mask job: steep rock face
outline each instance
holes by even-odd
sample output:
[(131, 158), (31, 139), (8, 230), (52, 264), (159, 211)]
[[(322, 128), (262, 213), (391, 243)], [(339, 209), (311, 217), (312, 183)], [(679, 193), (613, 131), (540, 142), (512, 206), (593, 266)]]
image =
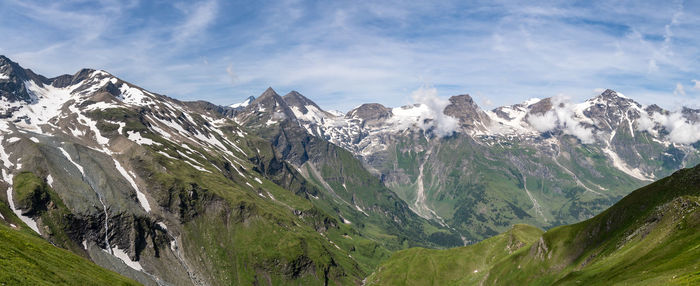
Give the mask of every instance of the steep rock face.
[(27, 81), (35, 81), (41, 85), (48, 83), (48, 79), (39, 76), (35, 74), (30, 70), (25, 70), (16, 63), (4, 56), (0, 56), (0, 98), (12, 102), (22, 101), (25, 102), (31, 102), (35, 100), (27, 90), (25, 83)]
[(445, 107), (444, 114), (457, 118), (462, 126), (468, 129), (481, 128), (490, 125), (490, 119), (478, 106), (468, 94), (449, 97), (450, 104)]
[[(165, 283), (177, 285), (212, 285), (269, 283), (340, 284), (358, 283), (385, 252), (365, 252), (364, 247), (383, 248), (376, 242), (365, 238), (351, 225), (339, 223), (340, 218), (313, 205), (311, 201), (319, 192), (273, 149), (273, 144), (252, 134), (229, 118), (235, 111), (203, 102), (185, 103), (147, 91), (102, 71), (84, 69), (75, 74), (48, 79), (35, 75), (13, 63), (5, 63), (12, 68), (10, 79), (20, 78), (15, 85), (3, 85), (0, 127), (0, 167), (2, 174), (0, 181), (0, 224), (26, 232), (35, 232), (55, 244), (146, 285)], [(256, 102), (257, 108), (267, 108), (293, 118), (293, 114), (280, 97), (271, 90)], [(13, 93), (18, 86), (27, 92), (25, 97)]]

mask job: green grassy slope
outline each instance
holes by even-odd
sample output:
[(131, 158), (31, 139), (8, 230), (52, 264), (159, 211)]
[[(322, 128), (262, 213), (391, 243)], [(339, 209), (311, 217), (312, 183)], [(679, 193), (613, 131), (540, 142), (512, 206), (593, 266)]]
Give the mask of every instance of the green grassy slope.
[[(525, 284), (530, 285), (576, 285), (629, 284), (653, 285), (670, 284), (688, 285), (699, 282), (700, 260), (700, 166), (681, 170), (668, 177), (635, 191), (599, 215), (577, 224), (557, 227), (535, 238), (531, 237), (525, 246), (511, 253), (512, 249), (502, 248), (501, 252), (487, 253), (494, 243), (513, 230), (471, 246), (449, 250), (429, 250), (413, 249), (398, 253), (382, 265), (368, 280), (377, 285), (410, 285), (414, 279), (402, 281), (394, 278), (409, 275), (417, 279), (435, 279), (431, 280), (419, 280), (422, 285), (466, 284), (505, 285)], [(421, 252), (419, 260), (407, 254)], [(476, 265), (467, 265), (462, 261), (468, 261)], [(474, 270), (484, 274), (475, 275)], [(489, 262), (485, 257), (493, 257)], [(428, 264), (427, 260), (438, 265)]]
[(55, 247), (43, 239), (31, 234), (13, 229), (9, 226), (0, 223), (0, 285), (140, 285), (134, 281), (98, 266), (86, 259), (61, 248)]
[(441, 250), (435, 250), (420, 248), (414, 248), (397, 252), (372, 275), (367, 280), (367, 285), (453, 285), (474, 284), (484, 279), (489, 267), (506, 256), (524, 246), (530, 244), (539, 238), (543, 231), (532, 226), (526, 225), (515, 225), (509, 231), (470, 246)]

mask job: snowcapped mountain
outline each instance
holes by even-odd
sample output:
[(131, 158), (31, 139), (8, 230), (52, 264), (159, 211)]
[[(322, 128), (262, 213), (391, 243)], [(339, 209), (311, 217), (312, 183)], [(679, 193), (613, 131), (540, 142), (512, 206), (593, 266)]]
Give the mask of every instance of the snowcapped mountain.
[[(693, 131), (700, 127), (697, 117), (698, 111), (686, 108), (681, 112), (666, 111), (655, 105), (644, 106), (615, 91), (606, 90), (599, 95), (580, 103), (573, 103), (561, 98), (532, 99), (522, 103), (484, 111), (476, 105), (469, 95), (452, 96), (445, 107), (420, 104), (391, 108), (376, 103), (364, 104), (343, 115), (331, 114), (297, 92), (276, 98), (275, 113), (293, 121), (311, 135), (321, 138), (350, 151), (364, 162), (365, 166), (407, 202), (414, 211), (423, 217), (457, 229), (468, 238), (479, 239), (504, 230), (504, 226), (517, 222), (531, 223), (543, 227), (572, 222), (587, 218), (610, 205), (633, 189), (681, 168), (700, 162), (698, 147), (699, 133)], [(264, 115), (266, 107), (254, 103), (235, 116), (239, 122), (255, 118), (267, 118), (257, 126), (277, 124), (278, 120), (270, 120)]]
[[(374, 177), (365, 176), (361, 183), (345, 182), (349, 191), (343, 196), (326, 193), (285, 160), (272, 144), (234, 121), (233, 114), (239, 113), (236, 121), (275, 124), (295, 116), (282, 98), (270, 90), (246, 106), (224, 107), (205, 102), (182, 102), (141, 88), (103, 71), (84, 69), (74, 74), (48, 78), (36, 74), (4, 57), (0, 57), (0, 155), (1, 165), (0, 223), (11, 229), (36, 233), (52, 243), (146, 285), (187, 285), (252, 284), (260, 274), (274, 281), (305, 281), (312, 284), (337, 283), (358, 283), (389, 250), (413, 245), (436, 246), (420, 226), (432, 224), (412, 213), (404, 203)], [(352, 200), (352, 208), (338, 208), (337, 199)], [(243, 117), (240, 110), (260, 112), (258, 117)], [(348, 155), (343, 164), (358, 166), (360, 162)], [(361, 189), (366, 193), (353, 193), (362, 186), (374, 186)], [(445, 230), (433, 226), (432, 232)]]
[(364, 104), (344, 114), (325, 110), (295, 90), (281, 97), (272, 88), (239, 104), (220, 106), (202, 101), (184, 102), (142, 89), (105, 71), (84, 69), (72, 75), (45, 78), (0, 55), (0, 224), (9, 229), (37, 234), (53, 244), (146, 285), (189, 285), (254, 284), (265, 278), (269, 283), (358, 284), (392, 251), (414, 246), (439, 247), (460, 245), (480, 240), (505, 230), (515, 223), (528, 223), (545, 228), (586, 219), (606, 208), (634, 189), (683, 167), (700, 163), (700, 110), (667, 111), (655, 105), (643, 106), (610, 89), (580, 104), (557, 98), (537, 99), (484, 111), (467, 95), (452, 96), (448, 101), (428, 100), (418, 104), (392, 108), (376, 103)]
[(247, 106), (256, 99), (254, 98), (256, 97), (251, 96), (242, 102), (237, 103), (229, 105), (230, 108), (237, 109), (241, 109)]

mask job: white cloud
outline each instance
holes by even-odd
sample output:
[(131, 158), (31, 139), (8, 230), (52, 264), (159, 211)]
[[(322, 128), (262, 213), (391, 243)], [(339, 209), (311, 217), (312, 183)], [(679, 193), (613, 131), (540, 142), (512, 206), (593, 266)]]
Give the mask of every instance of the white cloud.
[(209, 1), (198, 3), (190, 7), (179, 7), (186, 15), (184, 23), (178, 27), (175, 31), (174, 39), (178, 42), (184, 41), (204, 31), (216, 18), (218, 7), (218, 3), (213, 0), (209, 0)]
[(700, 123), (696, 123), (694, 124), (690, 122), (679, 112), (675, 112), (668, 115), (664, 115), (657, 113), (653, 114), (654, 119), (661, 125), (664, 126), (669, 133), (668, 137), (672, 142), (684, 144), (690, 144), (700, 140)]
[(527, 120), (530, 125), (540, 132), (546, 132), (555, 129), (557, 126), (557, 119), (554, 111), (549, 111), (541, 115), (532, 114), (528, 116)]
[(595, 142), (593, 131), (581, 125), (576, 117), (574, 106), (570, 103), (569, 99), (561, 96), (552, 97), (552, 110), (549, 111), (542, 115), (528, 115), (528, 123), (534, 128), (540, 132), (544, 132), (560, 128), (564, 134), (568, 134), (577, 137), (583, 144), (590, 144)]
[(674, 95), (677, 96), (685, 96), (686, 94), (684, 87), (681, 83), (676, 83), (676, 86), (673, 92)]
[(448, 136), (455, 132), (459, 126), (459, 122), (456, 118), (444, 114), (444, 109), (450, 103), (449, 100), (443, 99), (437, 96), (437, 88), (423, 86), (411, 93), (411, 97), (414, 101), (427, 107), (428, 111), (425, 117), (426, 118), (434, 119), (426, 123), (425, 121), (421, 121), (422, 125), (421, 127), (425, 130), (429, 129), (430, 127), (434, 127), (435, 134), (441, 137), (444, 136)]
[(662, 127), (668, 132), (668, 138), (671, 142), (683, 144), (691, 144), (700, 141), (700, 122), (692, 122), (685, 118), (681, 112), (673, 112), (669, 114), (654, 113), (650, 116), (643, 114), (637, 121), (637, 130), (649, 132), (656, 135), (657, 133), (655, 128)]
[(226, 69), (226, 71), (229, 76), (230, 80), (233, 85), (237, 84), (239, 80), (238, 76), (233, 69), (233, 65), (231, 63)]
[(636, 120), (637, 124), (636, 129), (639, 131), (646, 131), (653, 134), (657, 134), (656, 133), (654, 129), (656, 124), (655, 123), (653, 119), (649, 117), (646, 113), (645, 114), (644, 112), (640, 114), (640, 118)]
[(694, 83), (693, 89), (700, 90), (700, 81), (698, 80), (694, 80), (696, 79), (690, 81)]
[[(88, 9), (71, 9), (76, 0), (46, 5), (9, 0), (2, 3), (14, 13), (0, 19), (0, 34), (4, 35), (2, 52), (26, 66), (49, 76), (73, 72), (83, 67), (104, 69), (146, 88), (182, 99), (203, 99), (225, 104), (262, 91), (269, 85), (284, 90), (295, 89), (313, 97), (324, 107), (345, 110), (365, 102), (375, 101), (394, 106), (406, 103), (406, 95), (419, 77), (428, 78), (446, 95), (481, 92), (480, 103), (488, 98), (497, 106), (560, 93), (571, 94), (577, 99), (589, 97), (591, 87), (602, 86), (621, 90), (644, 103), (673, 104), (673, 96), (666, 87), (689, 80), (687, 74), (699, 74), (700, 37), (697, 33), (700, 14), (683, 12), (683, 7), (660, 3), (618, 3), (594, 2), (575, 7), (564, 1), (545, 5), (499, 2), (483, 5), (463, 2), (415, 3), (321, 1), (317, 2), (282, 1), (249, 3), (205, 1), (173, 9), (171, 2), (133, 2), (122, 6), (121, 1), (97, 2)], [(232, 62), (238, 82), (232, 86), (230, 75), (223, 73)], [(462, 11), (454, 17), (443, 17), (446, 11)], [(206, 57), (210, 64), (202, 66), (201, 57)], [(656, 71), (647, 73), (650, 62)]]

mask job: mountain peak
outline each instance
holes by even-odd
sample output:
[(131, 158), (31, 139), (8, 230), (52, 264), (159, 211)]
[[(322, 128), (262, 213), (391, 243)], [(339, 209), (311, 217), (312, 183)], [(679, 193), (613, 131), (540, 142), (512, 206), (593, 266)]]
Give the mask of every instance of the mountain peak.
[(40, 86), (46, 83), (48, 81), (45, 77), (36, 75), (30, 70), (22, 68), (21, 66), (5, 56), (0, 56), (0, 98), (4, 98), (12, 102), (17, 101), (31, 102), (34, 100), (31, 94), (28, 93), (25, 84), (25, 82), (32, 80)]
[(348, 112), (346, 116), (348, 119), (353, 117), (362, 119), (366, 121), (371, 120), (375, 120), (388, 118), (392, 116), (392, 110), (378, 103), (366, 103)]
[(0, 66), (1, 66), (10, 62), (12, 62), (9, 58), (4, 55), (0, 55)]
[(291, 107), (295, 107), (305, 115), (308, 111), (307, 106), (312, 106), (320, 111), (324, 112), (316, 103), (304, 96), (298, 92), (294, 90), (283, 96), (284, 101)]
[(633, 100), (620, 93), (610, 89), (606, 89), (600, 94), (592, 99), (593, 100), (601, 100), (609, 102), (633, 102)]
[(446, 106), (443, 112), (447, 115), (458, 118), (462, 126), (475, 126), (476, 121), (486, 125), (490, 124), (490, 119), (473, 100), (471, 96), (467, 94), (463, 94), (450, 97), (449, 100), (450, 104)]
[[(285, 100), (270, 87), (269, 87), (256, 99), (244, 108), (242, 118), (247, 122), (251, 120), (257, 122), (262, 120), (262, 123), (266, 123), (269, 118), (269, 122), (273, 123), (288, 118), (295, 118), (294, 114)], [(250, 117), (257, 113), (256, 117), (260, 114), (267, 114), (264, 118)]]
[(258, 98), (259, 99), (267, 97), (275, 96), (279, 96), (276, 92), (272, 87), (268, 87)]
[(254, 96), (250, 96), (241, 102), (229, 105), (229, 107), (236, 109), (243, 108), (247, 106), (254, 101), (255, 101), (256, 98)]

